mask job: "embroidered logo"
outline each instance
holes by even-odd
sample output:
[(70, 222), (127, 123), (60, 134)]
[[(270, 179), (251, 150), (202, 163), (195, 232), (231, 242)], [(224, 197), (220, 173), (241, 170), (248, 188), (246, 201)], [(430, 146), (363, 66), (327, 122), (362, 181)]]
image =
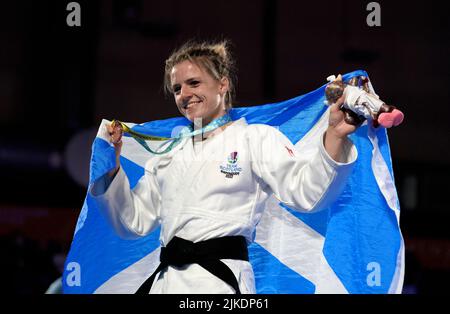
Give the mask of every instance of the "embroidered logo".
[(292, 149), (291, 149), (286, 146), (285, 147), (286, 149), (291, 156), (294, 157), (294, 153)]
[(238, 157), (238, 152), (232, 152), (227, 158), (228, 163), (224, 166), (220, 166), (221, 173), (224, 173), (226, 178), (233, 178), (234, 175), (239, 175), (242, 170), (242, 168), (237, 165)]
[(237, 154), (239, 153), (235, 152), (233, 152), (229, 155), (228, 159), (228, 163), (231, 164), (235, 164), (237, 161)]

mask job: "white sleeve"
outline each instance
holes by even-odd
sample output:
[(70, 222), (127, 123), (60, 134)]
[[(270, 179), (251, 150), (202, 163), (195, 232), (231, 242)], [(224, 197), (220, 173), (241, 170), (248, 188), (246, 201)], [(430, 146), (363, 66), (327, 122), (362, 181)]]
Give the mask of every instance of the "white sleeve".
[(326, 152), (323, 142), (324, 132), (312, 142), (313, 147), (308, 148), (309, 152), (304, 154), (296, 149), (287, 137), (276, 128), (265, 125), (254, 124), (249, 126), (248, 137), (251, 155), (253, 172), (264, 181), (279, 201), (301, 212), (310, 212), (317, 211), (326, 207), (336, 199), (342, 191), (351, 172), (357, 156), (357, 150), (350, 140), (345, 143), (342, 158), (343, 162), (336, 162)]
[(146, 171), (133, 189), (130, 189), (129, 180), (121, 166), (116, 175), (110, 184), (104, 182), (104, 177), (100, 178), (90, 187), (89, 192), (91, 196), (97, 203), (100, 210), (110, 222), (115, 230), (121, 238), (131, 239), (146, 235), (155, 229), (159, 224), (161, 197), (159, 190), (159, 186), (153, 173)]

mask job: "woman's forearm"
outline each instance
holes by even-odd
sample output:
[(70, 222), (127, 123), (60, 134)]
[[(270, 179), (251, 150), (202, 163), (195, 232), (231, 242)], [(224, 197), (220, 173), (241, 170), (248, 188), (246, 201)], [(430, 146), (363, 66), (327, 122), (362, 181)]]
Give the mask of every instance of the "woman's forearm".
[(325, 131), (324, 142), (324, 146), (327, 152), (332, 159), (338, 162), (344, 162), (342, 159), (342, 153), (344, 145), (344, 144), (347, 140), (347, 137), (341, 137), (335, 134), (331, 128), (328, 128), (326, 132)]

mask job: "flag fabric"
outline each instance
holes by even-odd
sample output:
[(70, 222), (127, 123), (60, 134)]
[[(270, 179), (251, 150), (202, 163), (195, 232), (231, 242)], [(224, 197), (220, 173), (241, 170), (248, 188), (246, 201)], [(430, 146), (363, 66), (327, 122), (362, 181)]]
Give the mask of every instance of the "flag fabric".
[[(314, 293), (401, 293), (404, 274), (404, 244), (399, 224), (400, 209), (394, 179), (387, 130), (383, 128), (375, 129), (366, 122), (349, 136), (358, 150), (358, 157), (352, 173), (342, 193), (331, 206), (316, 213), (299, 213), (281, 204), (272, 196), (266, 203), (264, 213), (256, 229), (255, 240), (249, 247), (249, 258), (254, 270), (257, 293), (309, 294)], [(88, 194), (85, 199), (75, 230), (71, 248), (66, 260), (63, 281), (63, 293), (133, 293), (156, 268), (159, 262), (159, 228), (146, 236), (135, 240), (127, 240), (119, 238), (99, 211), (95, 203)], [(234, 120), (245, 116), (248, 123), (263, 123), (277, 128), (286, 135), (301, 153), (308, 154), (311, 140), (325, 131), (329, 112), (324, 102), (324, 85), (316, 90), (289, 100), (277, 103), (232, 109), (230, 114)], [(124, 136), (121, 163), (133, 188), (144, 172), (143, 165), (152, 156), (131, 137)], [(90, 169), (90, 184), (114, 167), (114, 149), (102, 134), (108, 120), (103, 120), (93, 145)], [(168, 137), (172, 136), (188, 123), (187, 119), (181, 117), (138, 124), (127, 123), (132, 129), (142, 133)], [(355, 76), (368, 76), (366, 72), (360, 70), (343, 75), (344, 82)]]

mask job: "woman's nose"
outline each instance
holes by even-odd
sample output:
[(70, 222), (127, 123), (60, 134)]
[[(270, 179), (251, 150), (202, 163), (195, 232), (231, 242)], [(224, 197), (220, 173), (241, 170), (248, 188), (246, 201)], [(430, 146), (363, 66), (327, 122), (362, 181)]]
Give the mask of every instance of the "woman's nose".
[(188, 98), (192, 96), (192, 94), (188, 86), (182, 86), (180, 91), (180, 95), (182, 99)]

